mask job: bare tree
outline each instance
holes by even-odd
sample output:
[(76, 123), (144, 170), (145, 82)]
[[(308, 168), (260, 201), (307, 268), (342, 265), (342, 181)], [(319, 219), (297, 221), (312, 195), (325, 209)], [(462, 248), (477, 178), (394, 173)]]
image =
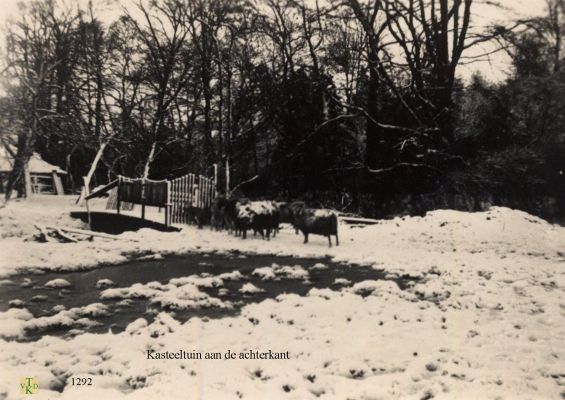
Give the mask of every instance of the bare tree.
[[(8, 201), (14, 189), (18, 189), (18, 196), (31, 196), (31, 184), (28, 169), (28, 165), (38, 138), (44, 130), (46, 121), (58, 117), (62, 100), (62, 65), (65, 61), (61, 51), (68, 42), (77, 18), (76, 12), (71, 8), (59, 9), (53, 0), (45, 2), (35, 1), (23, 7), (24, 13), (20, 19), (10, 24), (7, 34), (7, 65), (4, 71), (8, 93), (18, 108), (18, 117), (21, 121), (21, 128), (17, 133), (16, 149), (13, 167), (8, 179), (5, 196)], [(59, 95), (54, 106), (51, 94)]]
[(158, 143), (166, 138), (162, 137), (166, 117), (173, 102), (185, 84), (185, 80), (189, 65), (183, 58), (183, 48), (189, 33), (189, 24), (186, 19), (185, 4), (178, 0), (166, 0), (160, 3), (152, 2), (146, 3), (142, 0), (136, 4), (143, 17), (142, 22), (136, 19), (125, 9), (127, 20), (136, 31), (140, 42), (143, 46), (146, 65), (145, 94), (145, 112), (143, 117), (148, 119), (147, 134), (151, 143), (149, 152), (143, 170), (142, 177), (147, 178), (156, 153)]

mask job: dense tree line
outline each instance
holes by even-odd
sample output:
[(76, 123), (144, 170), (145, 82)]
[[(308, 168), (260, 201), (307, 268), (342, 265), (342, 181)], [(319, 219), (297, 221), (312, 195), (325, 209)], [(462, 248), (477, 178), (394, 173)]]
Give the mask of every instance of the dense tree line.
[[(26, 164), (34, 150), (69, 172), (69, 185), (74, 191), (85, 184), (92, 186), (113, 179), (117, 174), (158, 179), (175, 177), (191, 172), (211, 175), (217, 165), (220, 191), (240, 191), (247, 195), (307, 199), (346, 210), (379, 216), (401, 212), (417, 213), (444, 206), (474, 210), (491, 203), (515, 206), (556, 217), (562, 205), (565, 163), (563, 40), (565, 4), (562, 0), (548, 0), (545, 17), (485, 27), (474, 15), (473, 0), (258, 0), (138, 0), (108, 23), (91, 4), (85, 8), (54, 0), (31, 0), (7, 28), (3, 78), (6, 96), (1, 101), (2, 144), (13, 154), (16, 163), (7, 183), (7, 198), (16, 189), (21, 196), (26, 194)], [(488, 58), (493, 52), (507, 52), (513, 64), (507, 80), (493, 84), (477, 73), (468, 83), (458, 80), (458, 67)]]

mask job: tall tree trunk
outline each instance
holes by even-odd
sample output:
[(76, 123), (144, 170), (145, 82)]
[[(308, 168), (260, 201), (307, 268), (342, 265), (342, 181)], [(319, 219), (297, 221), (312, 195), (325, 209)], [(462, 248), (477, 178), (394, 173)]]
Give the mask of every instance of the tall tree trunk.
[(88, 195), (89, 191), (90, 182), (96, 170), (98, 164), (109, 141), (109, 140), (103, 142), (98, 150), (92, 163), (88, 173), (84, 178), (84, 186), (80, 196), (77, 200), (76, 204), (81, 204), (85, 197)]
[[(35, 142), (34, 128), (30, 128), (27, 132), (20, 133), (18, 136), (16, 156), (15, 157), (13, 166), (8, 178), (5, 195), (6, 202), (11, 199), (14, 189), (18, 190), (18, 197), (28, 197), (32, 195), (31, 188), (31, 182), (28, 171), (28, 165), (33, 153)], [(36, 123), (35, 118), (34, 117), (33, 127)]]
[(387, 149), (383, 149), (382, 143), (384, 139), (376, 122), (378, 118), (379, 77), (377, 67), (379, 61), (375, 52), (369, 49), (369, 78), (367, 100), (366, 138), (365, 159), (365, 163), (369, 168), (376, 169), (387, 165), (386, 154), (390, 154)]
[(215, 162), (213, 153), (212, 130), (211, 104), (212, 100), (211, 80), (212, 68), (212, 60), (211, 62), (212, 52), (209, 36), (213, 34), (205, 23), (203, 24), (201, 34), (202, 46), (201, 57), (202, 55), (201, 68), (201, 72), (203, 88), (204, 106), (204, 145), (205, 159), (207, 164), (210, 165)]
[(71, 162), (71, 158), (77, 147), (77, 145), (74, 145), (72, 149), (67, 153), (65, 160), (65, 167), (68, 174), (68, 178), (70, 182), (71, 192), (74, 193), (75, 189), (75, 182), (73, 176), (71, 172), (72, 167)]
[[(222, 65), (221, 60), (218, 63), (218, 89), (219, 93), (218, 108), (218, 155), (220, 159), (224, 156), (224, 126), (223, 122), (224, 104), (224, 91), (223, 78)], [(227, 138), (225, 142), (227, 143)]]
[(23, 172), (24, 178), (24, 196), (22, 197), (28, 198), (32, 196), (33, 194), (32, 183), (31, 178), (31, 174), (29, 166), (29, 160), (28, 158), (28, 162), (24, 163), (23, 168), (24, 174)]
[(143, 173), (142, 177), (143, 179), (147, 179), (149, 175), (150, 169), (150, 165), (153, 160), (155, 155), (157, 141), (154, 141), (151, 146), (149, 154), (145, 164)]
[(231, 171), (232, 143), (232, 80), (232, 76), (231, 63), (228, 68), (227, 75), (227, 110), (226, 133), (226, 141), (225, 145), (226, 149), (226, 174), (228, 178), (228, 186), (229, 184), (229, 178), (231, 175)]
[(168, 83), (168, 77), (161, 82), (158, 94), (157, 105), (157, 109), (155, 117), (151, 125), (151, 130), (150, 132), (153, 137), (153, 141), (145, 164), (143, 173), (142, 178), (146, 180), (149, 176), (151, 164), (155, 158), (155, 154), (158, 140), (163, 129), (164, 123), (164, 118), (165, 110), (164, 101), (165, 93)]

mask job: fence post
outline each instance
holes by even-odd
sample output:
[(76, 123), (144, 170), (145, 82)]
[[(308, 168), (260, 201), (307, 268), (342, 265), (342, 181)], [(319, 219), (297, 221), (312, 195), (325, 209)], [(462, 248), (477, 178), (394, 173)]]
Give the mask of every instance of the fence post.
[(198, 190), (197, 203), (197, 207), (200, 208), (202, 207), (202, 176), (200, 175), (198, 175)]
[(213, 202), (216, 197), (216, 194), (214, 188), (214, 180), (210, 180), (210, 193), (211, 197), (210, 202), (210, 206), (211, 206)]
[(209, 199), (210, 195), (209, 190), (210, 189), (209, 180), (210, 179), (206, 178), (205, 183), (206, 189), (205, 194), (206, 192), (205, 198), (205, 202), (204, 207), (207, 208), (209, 204)]
[(218, 191), (218, 183), (217, 176), (216, 176), (213, 182), (213, 186), (214, 194), (215, 195), (214, 198), (217, 198), (219, 194)]
[[(85, 201), (87, 212), (88, 223), (89, 229), (92, 229), (91, 220), (91, 215), (90, 213), (89, 202), (87, 198)], [(85, 198), (88, 197), (89, 193), (89, 188), (87, 184), (87, 178), (85, 177), (83, 177), (84, 188), (85, 194)], [(26, 192), (29, 193), (31, 192)]]
[(203, 175), (202, 178), (202, 199), (201, 208), (205, 208), (206, 204), (206, 179)]
[(121, 204), (120, 195), (121, 179), (121, 175), (118, 175), (117, 192), (117, 203), (116, 208), (117, 206), (117, 214), (120, 214), (120, 208)]
[(188, 203), (191, 207), (194, 206), (194, 178), (192, 173), (188, 175)]
[(169, 217), (171, 224), (175, 222), (175, 215), (176, 205), (175, 201), (176, 197), (176, 192), (177, 182), (176, 178), (172, 180), (171, 185), (171, 191), (169, 199), (170, 199), (171, 205), (171, 214)]
[(210, 179), (210, 207), (211, 207), (213, 202), (216, 197), (216, 193), (214, 191), (214, 180)]
[[(185, 198), (185, 203), (191, 213), (194, 206), (194, 199), (193, 195), (194, 189), (194, 176), (192, 173), (187, 176), (187, 185), (185, 193), (186, 197)], [(190, 225), (190, 218), (187, 213), (186, 217), (187, 215), (186, 223)]]
[(178, 222), (176, 217), (178, 206), (178, 196), (179, 178), (176, 178), (173, 182), (173, 186), (171, 196), (171, 198), (173, 210), (171, 217), (171, 223), (173, 223)]
[(211, 190), (210, 180), (208, 177), (206, 182), (207, 184), (207, 190), (206, 203), (206, 207), (208, 207), (211, 203), (211, 193), (210, 188)]
[(190, 222), (188, 220), (188, 214), (190, 209), (190, 205), (188, 203), (188, 197), (187, 193), (188, 189), (188, 178), (185, 174), (182, 179), (183, 184), (182, 189), (182, 197), (181, 201), (182, 207), (182, 222), (186, 224), (186, 223)]
[(216, 162), (214, 165), (213, 163), (214, 173), (214, 197), (215, 199), (218, 195), (217, 190), (217, 186), (216, 182), (218, 181), (218, 165)]
[(145, 179), (142, 178), (141, 183), (141, 203), (142, 207), (141, 212), (142, 212), (141, 216), (142, 220), (145, 220)]
[(171, 196), (170, 189), (170, 185), (171, 187), (170, 181), (166, 181), (166, 194), (165, 213), (165, 224), (167, 227), (170, 226), (170, 194)]
[(226, 192), (226, 196), (229, 196), (230, 190), (230, 169), (229, 158), (226, 157), (225, 165), (226, 183), (226, 189), (225, 187)]
[(212, 188), (211, 179), (208, 178), (207, 181), (207, 207), (210, 207), (212, 202)]

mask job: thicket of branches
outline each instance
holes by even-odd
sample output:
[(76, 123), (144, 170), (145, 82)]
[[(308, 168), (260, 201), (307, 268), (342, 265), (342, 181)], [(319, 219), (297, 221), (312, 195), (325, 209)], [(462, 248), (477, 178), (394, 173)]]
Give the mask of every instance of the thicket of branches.
[[(7, 27), (3, 78), (5, 97), (1, 99), (2, 142), (16, 161), (7, 183), (6, 196), (26, 194), (26, 165), (34, 150), (69, 172), (69, 185), (74, 191), (82, 186), (84, 175), (89, 186), (107, 182), (119, 174), (136, 177), (170, 178), (192, 172), (212, 175), (214, 164), (218, 165), (220, 191), (237, 189), (248, 195), (306, 199), (352, 211), (381, 216), (398, 211), (421, 212), (441, 205), (475, 210), (486, 203), (516, 206), (539, 212), (557, 213), (563, 200), (565, 79), (563, 65), (564, 0), (547, 0), (546, 17), (488, 27), (474, 16), (473, 0), (136, 0), (109, 23), (92, 5), (84, 8), (55, 0), (31, 1)], [(458, 67), (487, 59), (495, 52), (506, 52), (513, 62), (510, 75), (504, 82), (492, 83), (478, 74), (466, 84), (457, 79)]]

